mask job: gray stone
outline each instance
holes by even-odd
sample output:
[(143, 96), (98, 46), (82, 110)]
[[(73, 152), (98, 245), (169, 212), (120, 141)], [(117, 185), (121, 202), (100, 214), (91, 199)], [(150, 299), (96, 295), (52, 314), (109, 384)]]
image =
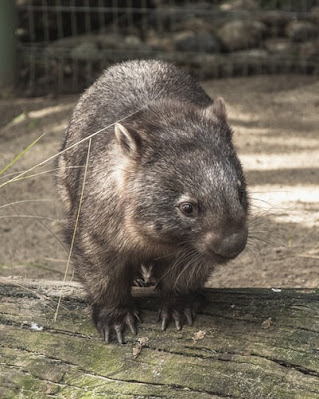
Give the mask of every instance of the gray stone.
[(226, 50), (230, 51), (246, 49), (254, 47), (258, 47), (263, 38), (266, 28), (264, 24), (258, 21), (250, 20), (235, 20), (225, 24), (222, 28), (218, 30), (218, 35), (222, 42)]
[(84, 60), (82, 61), (91, 60), (95, 60), (100, 58), (100, 53), (96, 43), (95, 43), (91, 41), (84, 41), (72, 49), (70, 53), (71, 58), (75, 60)]
[(180, 51), (184, 51), (197, 52), (214, 53), (219, 52), (221, 47), (219, 39), (213, 34), (208, 32), (196, 33), (189, 31), (184, 31), (173, 35), (172, 39), (176, 50)]
[(319, 63), (319, 39), (317, 39), (317, 40), (304, 43), (300, 46), (300, 56), (303, 58), (307, 59), (315, 57), (318, 57), (318, 65)]
[(219, 54), (202, 54), (195, 55), (192, 59), (192, 72), (200, 78), (203, 79), (216, 78), (227, 75), (226, 71), (228, 65), (226, 57)]
[(247, 60), (248, 63), (248, 60), (266, 60), (269, 54), (266, 50), (257, 48), (254, 49), (244, 50), (234, 52), (232, 55), (234, 58), (246, 60)]
[(277, 10), (270, 10), (272, 11), (263, 12), (257, 15), (258, 20), (266, 25), (269, 30), (270, 28), (272, 36), (284, 35), (285, 33), (285, 28), (287, 24), (291, 21), (291, 16), (287, 13), (283, 11)]
[(95, 35), (95, 38), (100, 48), (103, 49), (109, 50), (110, 49), (117, 49), (123, 46), (125, 40), (125, 36), (121, 34), (117, 33), (107, 33), (103, 34), (99, 34)]
[(292, 21), (287, 25), (286, 29), (286, 33), (289, 38), (293, 41), (298, 42), (304, 42), (308, 40), (310, 40), (318, 36), (318, 27), (314, 24), (310, 22), (306, 21)]
[(173, 51), (174, 49), (174, 45), (172, 40), (172, 36), (168, 34), (157, 35), (155, 32), (150, 32), (147, 38), (146, 43), (152, 51)]
[(288, 39), (284, 38), (278, 38), (276, 39), (269, 39), (264, 41), (264, 45), (266, 50), (273, 54), (280, 54), (285, 55), (295, 53), (298, 51), (298, 45)]
[(191, 17), (181, 22), (176, 24), (176, 26), (174, 30), (177, 32), (184, 31), (191, 31), (195, 33), (209, 32), (212, 33), (215, 31), (215, 26), (202, 18), (196, 17)]

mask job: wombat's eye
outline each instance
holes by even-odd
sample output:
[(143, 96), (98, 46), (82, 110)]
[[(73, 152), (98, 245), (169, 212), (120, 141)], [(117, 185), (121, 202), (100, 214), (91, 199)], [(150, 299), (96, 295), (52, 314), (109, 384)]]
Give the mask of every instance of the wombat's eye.
[(196, 206), (194, 204), (187, 202), (183, 202), (185, 203), (181, 203), (179, 206), (180, 211), (186, 216), (195, 216), (196, 212)]

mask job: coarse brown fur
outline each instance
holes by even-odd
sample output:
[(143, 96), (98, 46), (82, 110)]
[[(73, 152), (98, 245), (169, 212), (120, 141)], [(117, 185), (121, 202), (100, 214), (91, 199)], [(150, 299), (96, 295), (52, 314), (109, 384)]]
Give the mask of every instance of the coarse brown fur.
[(227, 121), (225, 105), (222, 99), (211, 100), (197, 82), (170, 64), (158, 61), (131, 61), (111, 67), (83, 94), (74, 110), (58, 162), (58, 186), (67, 216), (66, 239), (71, 242), (83, 184), (84, 168), (88, 154), (88, 137), (92, 136), (87, 175), (72, 257), (76, 273), (86, 288), (92, 301), (94, 322), (107, 342), (113, 328), (120, 343), (125, 324), (135, 333), (135, 320), (138, 316), (130, 294), (132, 282), (141, 274), (141, 265), (152, 270), (152, 278), (163, 295), (160, 316), (164, 330), (172, 317), (180, 329), (185, 318), (191, 324), (198, 305), (196, 294), (208, 278), (215, 265), (237, 256), (246, 245), (248, 204), (244, 175), (232, 143), (232, 133)]

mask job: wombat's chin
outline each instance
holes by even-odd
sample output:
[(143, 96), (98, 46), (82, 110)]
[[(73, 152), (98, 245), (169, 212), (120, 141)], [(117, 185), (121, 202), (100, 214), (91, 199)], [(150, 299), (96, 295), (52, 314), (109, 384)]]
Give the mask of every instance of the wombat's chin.
[(222, 265), (220, 264), (225, 264), (234, 258), (225, 257), (211, 252), (206, 252), (203, 254), (201, 254), (204, 261), (213, 265), (218, 265), (216, 264)]

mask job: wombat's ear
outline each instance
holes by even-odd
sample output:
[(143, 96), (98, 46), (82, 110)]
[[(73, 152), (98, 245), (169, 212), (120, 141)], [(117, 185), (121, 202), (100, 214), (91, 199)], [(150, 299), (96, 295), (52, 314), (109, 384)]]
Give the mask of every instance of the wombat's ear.
[(214, 99), (213, 104), (208, 107), (207, 111), (209, 110), (210, 113), (216, 116), (226, 122), (227, 120), (227, 114), (226, 105), (224, 99), (221, 97), (217, 97), (219, 98)]
[(141, 143), (141, 139), (138, 133), (134, 130), (130, 128), (128, 128), (119, 123), (116, 123), (114, 132), (118, 142), (119, 143), (122, 150), (125, 155), (135, 158), (139, 155), (140, 151)]

